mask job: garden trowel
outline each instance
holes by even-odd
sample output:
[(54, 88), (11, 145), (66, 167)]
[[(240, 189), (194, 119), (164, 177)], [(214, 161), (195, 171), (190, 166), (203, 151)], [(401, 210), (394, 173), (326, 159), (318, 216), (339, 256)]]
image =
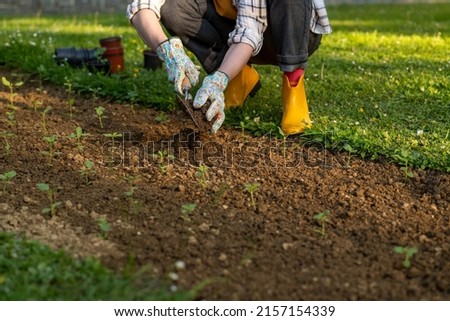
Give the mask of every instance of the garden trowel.
[(193, 108), (192, 103), (189, 99), (189, 92), (191, 88), (190, 82), (189, 81), (187, 77), (186, 77), (183, 82), (183, 88), (182, 86), (184, 96), (180, 95), (178, 95), (178, 97), (182, 104), (185, 109), (196, 126), (197, 128), (201, 128), (200, 127), (193, 113)]

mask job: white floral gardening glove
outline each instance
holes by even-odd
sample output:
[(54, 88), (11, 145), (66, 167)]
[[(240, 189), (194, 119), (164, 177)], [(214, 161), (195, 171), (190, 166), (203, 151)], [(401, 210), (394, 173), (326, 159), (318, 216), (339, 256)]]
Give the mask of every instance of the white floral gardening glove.
[(225, 72), (217, 71), (212, 74), (205, 77), (202, 84), (201, 88), (197, 92), (193, 104), (194, 108), (200, 108), (209, 100), (211, 104), (206, 113), (206, 117), (208, 121), (210, 121), (215, 118), (215, 121), (212, 126), (211, 132), (216, 133), (221, 126), (225, 118), (224, 110), (225, 106), (224, 92), (228, 84), (229, 79)]
[(186, 54), (184, 50), (183, 45), (180, 39), (176, 37), (172, 37), (158, 46), (156, 52), (160, 60), (164, 62), (169, 81), (174, 83), (174, 87), (176, 92), (183, 94), (183, 90), (182, 85), (183, 81), (187, 76), (192, 86), (198, 85), (199, 72), (195, 65)]

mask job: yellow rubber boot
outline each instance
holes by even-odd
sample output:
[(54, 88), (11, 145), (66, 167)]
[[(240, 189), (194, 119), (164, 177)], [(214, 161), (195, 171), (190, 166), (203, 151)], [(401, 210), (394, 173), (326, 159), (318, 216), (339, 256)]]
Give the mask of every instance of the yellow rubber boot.
[(311, 121), (309, 115), (309, 111), (306, 96), (304, 78), (303, 74), (295, 87), (291, 86), (287, 76), (283, 75), (283, 91), (282, 95), (283, 105), (283, 115), (281, 124), (281, 128), (285, 135), (290, 135), (302, 133), (307, 128), (311, 128)]
[(229, 83), (224, 93), (225, 99), (225, 108), (243, 106), (244, 103), (247, 97), (255, 95), (261, 86), (260, 84), (259, 75), (255, 69), (249, 65), (245, 65), (239, 74), (234, 77)]

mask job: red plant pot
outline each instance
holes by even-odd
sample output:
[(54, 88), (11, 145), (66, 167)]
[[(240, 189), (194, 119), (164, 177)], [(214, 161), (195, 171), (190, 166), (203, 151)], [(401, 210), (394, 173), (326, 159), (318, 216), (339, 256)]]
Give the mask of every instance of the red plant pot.
[(102, 55), (106, 59), (110, 62), (110, 73), (116, 73), (125, 70), (124, 59), (124, 50), (121, 44), (121, 38), (117, 36), (112, 37), (100, 39), (100, 44), (105, 50)]

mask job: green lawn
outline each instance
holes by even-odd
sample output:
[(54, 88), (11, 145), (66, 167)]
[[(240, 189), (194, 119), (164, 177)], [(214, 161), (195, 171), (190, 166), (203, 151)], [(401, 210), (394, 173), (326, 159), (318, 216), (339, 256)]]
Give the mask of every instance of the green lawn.
[[(407, 162), (421, 168), (433, 168), (450, 172), (450, 59), (450, 20), (450, 6), (446, 5), (398, 5), (330, 6), (329, 13), (334, 33), (323, 38), (321, 49), (310, 58), (307, 74), (307, 89), (314, 127), (307, 133), (307, 137), (331, 148), (356, 150), (360, 156), (374, 158), (383, 155), (402, 164)], [(252, 120), (262, 102), (265, 109), (277, 114), (275, 99), (281, 99), (278, 90), (260, 94), (261, 101), (250, 101), (246, 115)], [(277, 119), (265, 113), (261, 120), (277, 123)], [(277, 74), (270, 79), (274, 84), (279, 83)]]

